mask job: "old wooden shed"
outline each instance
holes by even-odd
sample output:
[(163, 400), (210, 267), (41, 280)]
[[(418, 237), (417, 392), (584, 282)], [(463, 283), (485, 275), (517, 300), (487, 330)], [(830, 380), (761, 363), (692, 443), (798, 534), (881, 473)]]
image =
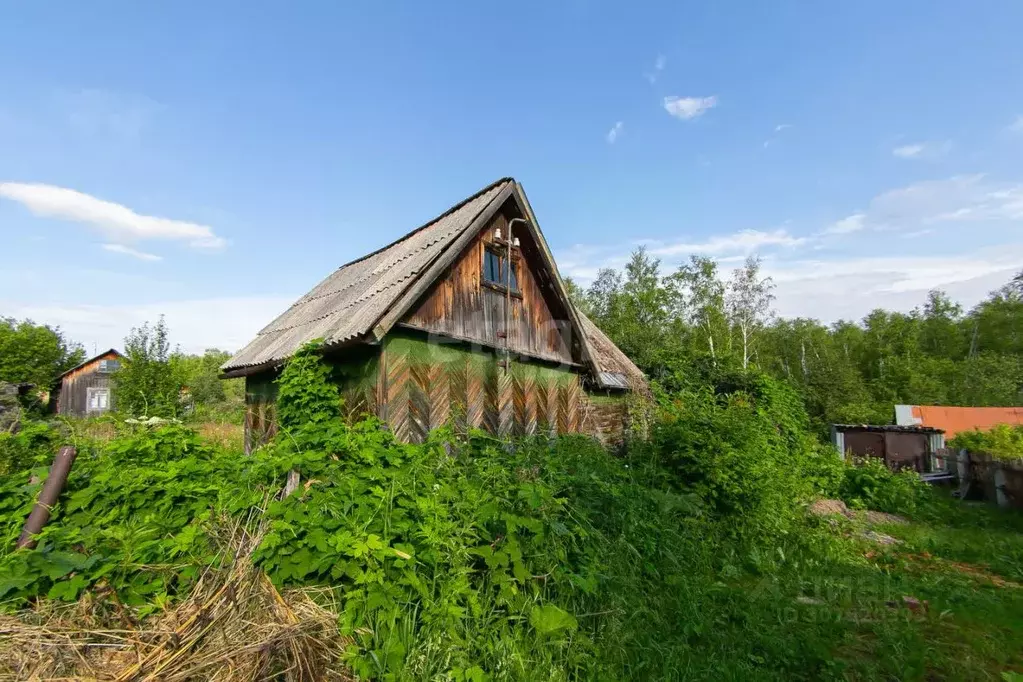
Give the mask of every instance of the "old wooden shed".
[(123, 358), (122, 354), (114, 349), (110, 349), (65, 372), (56, 379), (56, 412), (61, 415), (76, 416), (89, 416), (98, 415), (113, 409), (115, 397), (111, 378), (113, 373), (118, 369)]
[(451, 422), (504, 436), (545, 432), (589, 432), (607, 441), (619, 440), (630, 417), (628, 394), (648, 392), (643, 374), (571, 301), (521, 185), (509, 177), (490, 185), (395, 242), (339, 268), (257, 334), (255, 339), (222, 366), (223, 377), (246, 377), (246, 447), (265, 441), (275, 431), (275, 380), (284, 362), (305, 342), (322, 338), (326, 356), (338, 368), (347, 410), (353, 415), (369, 413), (379, 416), (402, 441), (420, 442), (431, 429)]

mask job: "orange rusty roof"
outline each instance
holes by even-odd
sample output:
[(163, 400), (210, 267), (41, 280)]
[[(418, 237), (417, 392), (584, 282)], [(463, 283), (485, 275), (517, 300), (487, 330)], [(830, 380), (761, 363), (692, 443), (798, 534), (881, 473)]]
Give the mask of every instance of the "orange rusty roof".
[(999, 424), (1019, 425), (1023, 423), (1023, 408), (1009, 407), (959, 407), (937, 406), (915, 406), (910, 406), (914, 420), (918, 425), (944, 429), (946, 438), (950, 439), (959, 433), (976, 429), (987, 430)]

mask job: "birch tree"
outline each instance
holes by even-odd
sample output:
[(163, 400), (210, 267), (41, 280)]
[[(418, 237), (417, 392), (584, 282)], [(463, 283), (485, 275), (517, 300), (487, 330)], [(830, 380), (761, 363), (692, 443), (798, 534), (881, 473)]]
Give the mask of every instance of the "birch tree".
[(754, 349), (754, 334), (773, 317), (772, 305), (775, 285), (770, 277), (761, 278), (761, 262), (759, 257), (749, 256), (746, 260), (743, 267), (735, 269), (727, 287), (726, 304), (729, 319), (732, 325), (739, 333), (742, 349), (742, 367), (747, 368)]
[(671, 298), (676, 301), (676, 314), (681, 316), (705, 338), (706, 348), (713, 360), (717, 358), (717, 350), (715, 344), (715, 336), (724, 333), (725, 323), (725, 287), (717, 276), (717, 263), (708, 257), (692, 256), (689, 263), (681, 265), (675, 273), (667, 279), (667, 285), (673, 293)]

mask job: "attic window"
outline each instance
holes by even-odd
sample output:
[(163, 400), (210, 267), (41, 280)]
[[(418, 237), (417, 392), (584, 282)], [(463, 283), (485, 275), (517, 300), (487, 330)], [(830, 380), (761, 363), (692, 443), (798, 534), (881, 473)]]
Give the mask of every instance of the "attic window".
[[(488, 285), (502, 289), (505, 288), (508, 275), (507, 266), (507, 253), (495, 248), (488, 248), (484, 250), (483, 271), (483, 282)], [(510, 274), (511, 292), (519, 292), (517, 277), (517, 260), (513, 258)]]
[(119, 369), (120, 365), (119, 361), (115, 359), (104, 359), (99, 362), (98, 373), (112, 373)]

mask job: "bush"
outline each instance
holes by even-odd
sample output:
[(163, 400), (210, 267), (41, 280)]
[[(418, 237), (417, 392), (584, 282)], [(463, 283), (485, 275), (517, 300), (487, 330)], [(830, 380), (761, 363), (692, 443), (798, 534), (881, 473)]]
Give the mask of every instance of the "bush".
[(843, 479), (839, 491), (840, 498), (851, 507), (863, 508), (896, 514), (912, 515), (927, 498), (930, 493), (928, 486), (915, 471), (907, 469), (897, 472), (890, 470), (883, 462), (876, 458), (867, 458), (866, 460), (852, 463), (846, 466)]
[(787, 386), (754, 371), (729, 371), (714, 369), (709, 377), (686, 377), (686, 383), (676, 383), (682, 390), (661, 393), (662, 417), (652, 430), (651, 443), (660, 464), (673, 474), (674, 485), (692, 489), (721, 518), (728, 518), (733, 531), (738, 533), (772, 538), (801, 523), (801, 514), (797, 513), (799, 503), (835, 490), (842, 464), (832, 449), (823, 447), (808, 434), (808, 418), (797, 395)]
[(957, 434), (948, 444), (952, 447), (958, 449), (965, 449), (971, 452), (988, 454), (996, 459), (1007, 461), (1023, 459), (1023, 425), (1014, 425), (1000, 424), (987, 431), (974, 430)]

